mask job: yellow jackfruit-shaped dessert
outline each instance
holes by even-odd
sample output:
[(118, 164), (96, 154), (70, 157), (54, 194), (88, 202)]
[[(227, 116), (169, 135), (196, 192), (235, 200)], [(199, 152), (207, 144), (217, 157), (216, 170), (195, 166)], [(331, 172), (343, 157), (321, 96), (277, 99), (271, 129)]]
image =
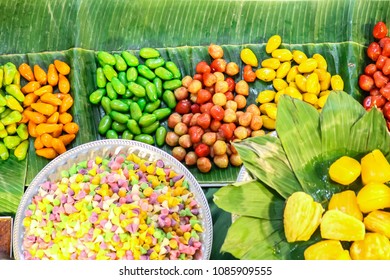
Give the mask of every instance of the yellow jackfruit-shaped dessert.
[(360, 209), (363, 213), (368, 213), (373, 211), (390, 207), (390, 188), (382, 183), (374, 183), (374, 182), (366, 185), (358, 192), (357, 197), (357, 202)]
[(304, 252), (304, 256), (305, 260), (351, 260), (351, 258), (348, 250), (344, 250), (342, 246), (340, 241), (336, 240), (324, 240), (316, 243), (308, 247)]
[(390, 213), (388, 212), (383, 211), (379, 210), (375, 210), (368, 214), (364, 219), (364, 223), (367, 230), (370, 231), (383, 234), (384, 235), (388, 238), (390, 238)]
[(373, 182), (378, 183), (385, 183), (390, 181), (390, 164), (387, 160), (383, 154), (379, 149), (375, 149), (370, 153), (365, 156), (361, 159), (361, 173), (363, 185)]
[(344, 241), (352, 241), (363, 240), (365, 235), (365, 227), (363, 222), (352, 216), (341, 211), (337, 210), (329, 210), (324, 213), (320, 226), (321, 238), (328, 239)]
[(353, 158), (347, 156), (343, 156), (337, 160), (330, 166), (329, 173), (330, 178), (334, 181), (340, 184), (344, 185), (348, 185), (352, 183), (360, 176), (361, 172), (361, 166), (359, 162)]
[(389, 239), (385, 236), (381, 234), (377, 233), (367, 233), (364, 240), (358, 241), (353, 242), (350, 248), (350, 255), (353, 260), (390, 260), (390, 243)]
[(318, 227), (321, 221), (321, 217), (324, 210), (321, 204), (314, 201), (312, 197), (304, 192), (294, 192), (287, 200), (286, 205), (284, 211), (284, 225), (285, 235), (288, 242), (303, 241), (309, 240), (312, 235)]
[(341, 211), (354, 217), (361, 221), (363, 221), (363, 215), (358, 206), (355, 192), (350, 190), (349, 190), (334, 194), (331, 198), (328, 206), (328, 210), (332, 210), (336, 209)]

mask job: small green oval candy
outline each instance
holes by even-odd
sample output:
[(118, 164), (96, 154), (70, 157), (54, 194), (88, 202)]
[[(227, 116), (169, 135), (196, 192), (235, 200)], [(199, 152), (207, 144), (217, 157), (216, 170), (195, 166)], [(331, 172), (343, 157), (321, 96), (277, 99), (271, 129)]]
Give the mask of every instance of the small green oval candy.
[(160, 56), (160, 54), (158, 50), (153, 48), (147, 47), (143, 48), (142, 48), (139, 53), (140, 57), (141, 57), (145, 59), (156, 58)]

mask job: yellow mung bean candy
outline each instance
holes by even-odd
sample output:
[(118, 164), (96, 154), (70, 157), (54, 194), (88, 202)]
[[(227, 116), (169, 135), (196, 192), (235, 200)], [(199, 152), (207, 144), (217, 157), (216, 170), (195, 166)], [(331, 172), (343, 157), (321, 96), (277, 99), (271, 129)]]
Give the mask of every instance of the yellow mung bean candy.
[(272, 35), (268, 40), (266, 46), (266, 51), (268, 54), (273, 52), (274, 50), (278, 49), (281, 44), (281, 37), (278, 35)]
[(276, 71), (270, 68), (258, 68), (255, 73), (258, 79), (263, 81), (266, 82), (272, 81), (276, 76)]
[(293, 53), (293, 59), (297, 64), (301, 64), (303, 62), (308, 59), (305, 53), (299, 50), (293, 50), (292, 55)]
[(280, 64), (281, 64), (279, 60), (275, 58), (270, 58), (266, 59), (261, 62), (261, 66), (264, 68), (270, 68), (275, 70), (279, 68)]
[(276, 73), (276, 78), (282, 79), (286, 77), (291, 68), (291, 62), (289, 61), (285, 61), (287, 62), (283, 62), (277, 70)]

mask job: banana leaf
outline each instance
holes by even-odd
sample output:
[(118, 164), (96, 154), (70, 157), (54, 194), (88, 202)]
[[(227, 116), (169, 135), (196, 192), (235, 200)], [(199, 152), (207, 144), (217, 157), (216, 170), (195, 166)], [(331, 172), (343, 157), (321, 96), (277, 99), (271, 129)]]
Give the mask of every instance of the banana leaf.
[[(264, 187), (258, 180), (254, 180), (247, 182), (239, 182), (220, 189), (214, 194), (214, 201), (218, 202), (219, 199), (221, 203), (217, 203), (220, 208), (228, 212), (238, 215), (265, 219), (269, 219), (269, 217), (281, 217), (284, 209), (284, 199), (278, 195), (272, 192), (272, 189)], [(245, 187), (241, 187), (244, 185), (245, 183)]]
[[(363, 185), (360, 179), (348, 186), (343, 186), (331, 180), (329, 176), (329, 167), (337, 159), (346, 154), (359, 160), (374, 149), (380, 148), (386, 158), (390, 161), (390, 135), (387, 130), (384, 118), (380, 111), (376, 109), (366, 112), (354, 98), (342, 91), (332, 91), (321, 113), (302, 101), (283, 95), (278, 104), (278, 110), (276, 130), (280, 145), (277, 150), (273, 144), (257, 144), (263, 141), (277, 137), (261, 136), (248, 139), (240, 143), (238, 151), (250, 173), (258, 182), (257, 186), (263, 190), (257, 189), (254, 193), (254, 181), (242, 182), (222, 187), (219, 191), (214, 194), (214, 201), (217, 206), (233, 214), (238, 214), (237, 204), (242, 205), (248, 200), (248, 206), (242, 206), (240, 217), (231, 225), (221, 249), (240, 259), (303, 259), (303, 252), (310, 245), (320, 240), (319, 230), (306, 242), (299, 242), (287, 243), (283, 228), (283, 211), (274, 212), (274, 204), (270, 202), (280, 199), (281, 188), (291, 195), (295, 191), (287, 186), (280, 184), (284, 176), (287, 183), (295, 176), (302, 190), (310, 195), (326, 209), (331, 196), (348, 188), (359, 192)], [(276, 166), (278, 157), (286, 159), (281, 173), (276, 171), (267, 177), (271, 166)], [(263, 195), (272, 193), (274, 197)], [(258, 216), (252, 214), (257, 209)], [(273, 182), (269, 177), (277, 178)], [(253, 203), (260, 201), (257, 206)], [(268, 154), (275, 154), (271, 158)], [(263, 216), (268, 212), (270, 216)], [(242, 200), (240, 204), (236, 199)]]
[[(87, 97), (95, 89), (96, 63), (95, 55), (98, 50), (113, 52), (129, 50), (135, 53), (142, 47), (154, 47), (159, 49), (164, 57), (175, 62), (180, 68), (182, 75), (193, 75), (196, 63), (202, 60), (210, 61), (206, 47), (212, 42), (223, 46), (226, 60), (236, 62), (242, 67), (239, 52), (244, 47), (252, 48), (260, 60), (270, 57), (264, 54), (265, 44), (269, 37), (278, 33), (283, 39), (282, 47), (290, 49), (299, 49), (310, 55), (319, 52), (327, 59), (329, 71), (333, 74), (339, 73), (345, 81), (345, 91), (361, 102), (364, 96), (357, 86), (358, 75), (367, 63), (365, 49), (372, 39), (371, 30), (377, 20), (385, 20), (390, 13), (388, 1), (357, 1), (353, 0), (309, 1), (291, 1), (193, 0), (189, 1), (175, 0), (134, 1), (115, 0), (111, 1), (93, 0), (65, 1), (61, 0), (40, 0), (32, 2), (25, 0), (10, 1), (0, 0), (1, 13), (0, 18), (3, 30), (0, 34), (0, 65), (10, 61), (18, 65), (24, 62), (31, 64), (37, 63), (46, 69), (53, 58), (60, 58), (70, 63), (72, 72), (70, 78), (72, 93), (77, 101), (71, 110), (80, 126), (80, 132), (71, 147), (101, 138), (97, 131), (97, 125), (103, 113), (101, 109), (88, 103)], [(20, 163), (20, 168), (14, 168), (14, 161), (0, 162), (0, 174), (6, 174), (11, 169), (18, 170), (11, 180), (6, 177), (0, 183), (2, 190), (20, 196), (24, 188), (49, 161), (35, 156), (31, 139), (28, 159)], [(189, 168), (203, 186), (218, 186), (235, 182), (240, 168), (230, 166), (227, 170), (214, 168), (212, 173), (205, 174), (198, 172), (196, 168)], [(257, 81), (251, 84), (248, 103), (253, 103), (259, 91), (272, 87), (269, 83)], [(14, 208), (9, 205), (0, 204), (0, 214)], [(236, 81), (241, 78), (241, 74), (235, 77)], [(163, 147), (167, 152), (171, 150), (167, 147)]]
[(245, 168), (253, 177), (257, 178), (261, 181), (270, 186), (281, 195), (285, 199), (295, 191), (301, 191), (302, 188), (293, 171), (282, 146), (279, 138), (270, 135), (266, 135), (263, 137), (258, 137), (247, 139), (243, 141), (235, 143), (234, 145), (243, 160)]
[(304, 249), (320, 240), (320, 235), (318, 230), (309, 241), (303, 242), (289, 243), (284, 239), (283, 222), (284, 221), (275, 219), (274, 220), (255, 218), (246, 216), (242, 216), (235, 221), (229, 229), (224, 243), (221, 248), (222, 251), (228, 252), (240, 259), (251, 259), (258, 260), (262, 259), (273, 260), (303, 259), (303, 255)]

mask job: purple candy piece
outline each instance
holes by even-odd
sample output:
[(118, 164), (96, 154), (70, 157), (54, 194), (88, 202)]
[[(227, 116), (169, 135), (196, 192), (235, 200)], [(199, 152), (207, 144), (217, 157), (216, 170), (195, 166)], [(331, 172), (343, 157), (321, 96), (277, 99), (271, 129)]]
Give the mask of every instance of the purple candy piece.
[(85, 175), (89, 172), (85, 169), (80, 169), (79, 172), (79, 174)]
[(126, 198), (126, 203), (132, 203), (133, 202), (132, 195), (131, 194), (127, 194), (125, 198)]
[(180, 175), (178, 175), (172, 178), (173, 182), (176, 182), (183, 178), (185, 176), (182, 174)]
[(110, 185), (112, 190), (114, 193), (118, 193), (119, 189), (118, 185), (116, 184), (118, 183), (111, 183), (108, 185)]

